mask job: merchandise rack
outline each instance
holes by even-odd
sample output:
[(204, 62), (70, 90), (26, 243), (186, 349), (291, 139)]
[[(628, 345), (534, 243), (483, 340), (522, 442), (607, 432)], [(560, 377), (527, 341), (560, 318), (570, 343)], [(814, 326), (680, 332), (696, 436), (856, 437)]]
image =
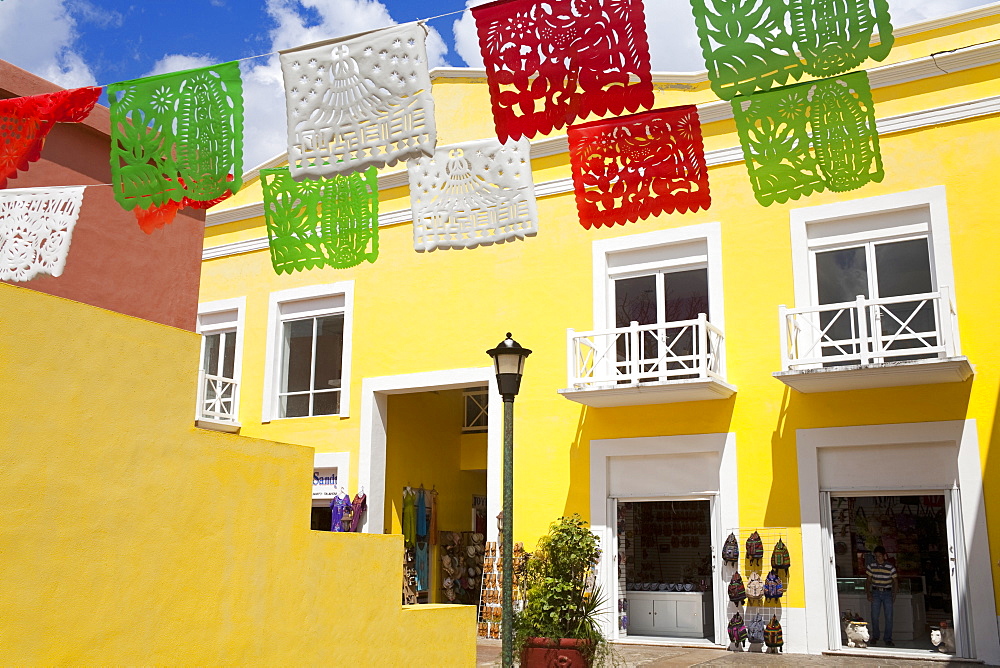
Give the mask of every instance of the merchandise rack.
[[(757, 572), (763, 581), (771, 569), (770, 560), (776, 543), (780, 538), (789, 549), (789, 531), (787, 527), (740, 527), (725, 530), (722, 540), (722, 545), (730, 533), (736, 536), (740, 551), (740, 559), (736, 567), (721, 560), (721, 543), (718, 558), (721, 562), (720, 573), (720, 592), (726, 599), (726, 616), (722, 623), (727, 626), (730, 618), (737, 612), (741, 613), (746, 624), (759, 613), (767, 624), (773, 615), (777, 618), (782, 627), (783, 638), (787, 638), (790, 630), (786, 625), (786, 619), (783, 613), (789, 590), (789, 578), (783, 570), (777, 572), (783, 587), (783, 596), (776, 601), (769, 599), (758, 599), (759, 604), (748, 598), (743, 605), (738, 606), (727, 598), (728, 586), (734, 572), (739, 572), (745, 585), (751, 573)], [(759, 533), (763, 547), (763, 556), (758, 564), (748, 562), (746, 551), (746, 541), (755, 530)], [(767, 649), (765, 645), (754, 643), (749, 645), (749, 652), (762, 652)], [(729, 649), (735, 649), (734, 644), (730, 642)]]

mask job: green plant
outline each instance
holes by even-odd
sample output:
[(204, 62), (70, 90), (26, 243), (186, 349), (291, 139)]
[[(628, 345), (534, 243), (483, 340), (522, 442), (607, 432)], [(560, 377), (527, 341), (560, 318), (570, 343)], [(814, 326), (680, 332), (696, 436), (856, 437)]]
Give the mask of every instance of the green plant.
[(594, 569), (601, 555), (598, 538), (587, 528), (587, 524), (578, 514), (553, 521), (548, 534), (540, 539), (536, 549), (527, 561), (522, 581), (524, 607), (515, 619), (516, 645), (519, 652), (527, 639), (533, 637), (581, 639), (591, 641), (587, 652), (592, 656), (604, 653), (605, 640), (598, 624), (597, 615), (604, 602), (603, 594), (594, 577)]

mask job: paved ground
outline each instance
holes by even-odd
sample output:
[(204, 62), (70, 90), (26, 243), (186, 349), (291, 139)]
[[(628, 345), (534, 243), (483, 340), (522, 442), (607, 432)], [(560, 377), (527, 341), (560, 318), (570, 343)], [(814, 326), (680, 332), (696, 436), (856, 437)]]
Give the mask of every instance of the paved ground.
[[(836, 668), (840, 667), (863, 668), (935, 668), (954, 667), (969, 668), (976, 665), (968, 662), (931, 660), (909, 660), (876, 657), (787, 654), (777, 655), (744, 652), (738, 653), (715, 649), (625, 644), (614, 644), (615, 668), (655, 668), (700, 666), (698, 667), (755, 666), (768, 668), (808, 666)], [(498, 640), (479, 639), (477, 647), (477, 666), (483, 668), (500, 666), (501, 645)], [(936, 656), (930, 653), (928, 659)]]

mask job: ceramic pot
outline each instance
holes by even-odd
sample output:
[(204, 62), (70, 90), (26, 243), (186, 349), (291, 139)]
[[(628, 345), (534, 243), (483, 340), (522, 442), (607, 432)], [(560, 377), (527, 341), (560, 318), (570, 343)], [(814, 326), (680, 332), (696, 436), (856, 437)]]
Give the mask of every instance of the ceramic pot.
[(590, 640), (576, 639), (528, 638), (521, 653), (520, 662), (521, 668), (548, 668), (555, 666), (562, 668), (590, 668), (590, 663), (586, 658), (590, 648)]

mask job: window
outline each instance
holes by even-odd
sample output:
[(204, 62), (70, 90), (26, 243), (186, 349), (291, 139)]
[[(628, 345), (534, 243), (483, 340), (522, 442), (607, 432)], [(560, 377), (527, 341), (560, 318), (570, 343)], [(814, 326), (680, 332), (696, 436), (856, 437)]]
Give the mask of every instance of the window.
[(464, 409), (463, 432), (470, 433), (488, 431), (488, 408), (489, 402), (488, 387), (467, 388), (463, 393)]
[(796, 308), (787, 311), (788, 363), (793, 367), (854, 365), (952, 356), (958, 351), (951, 286), (953, 282), (946, 206), (943, 186), (796, 210), (792, 212), (793, 263), (795, 268)]
[(353, 283), (347, 283), (313, 286), (272, 293), (270, 302), (267, 353), (269, 363), (265, 373), (264, 422), (272, 419), (338, 415), (346, 416), (349, 406), (350, 325)]
[(237, 423), (238, 419), (242, 343), (243, 315), (245, 308), (245, 297), (200, 304), (198, 318), (198, 332), (202, 334), (202, 350), (198, 393), (197, 420)]
[[(721, 259), (721, 234), (718, 222), (616, 238), (594, 243), (595, 305), (594, 320), (596, 332), (580, 347), (613, 351), (614, 358), (603, 371), (594, 366), (597, 373), (620, 384), (689, 379), (706, 373), (723, 374)], [(575, 374), (581, 378), (593, 372), (585, 369)], [(707, 342), (707, 350), (701, 351), (703, 341)]]

